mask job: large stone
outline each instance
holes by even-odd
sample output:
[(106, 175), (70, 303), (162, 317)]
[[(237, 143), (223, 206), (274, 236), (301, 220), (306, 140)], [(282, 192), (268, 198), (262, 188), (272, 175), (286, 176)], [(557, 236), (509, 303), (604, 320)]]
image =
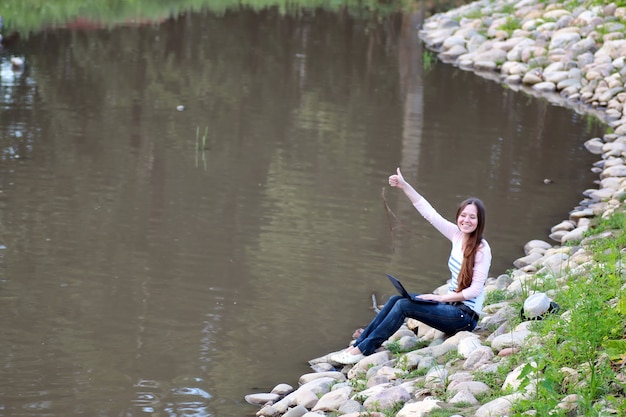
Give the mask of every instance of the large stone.
[(539, 248), (544, 250), (544, 251), (551, 248), (552, 246), (551, 244), (545, 241), (537, 239), (534, 239), (529, 241), (525, 244), (523, 249), (525, 254), (529, 254), (531, 253), (533, 249)]
[(468, 404), (475, 405), (479, 404), (478, 400), (468, 391), (458, 391), (449, 402), (451, 404)]
[(569, 79), (569, 72), (567, 71), (559, 71), (549, 72), (543, 71), (544, 79), (548, 82), (550, 82), (556, 85), (561, 82), (567, 79)]
[(321, 397), (317, 403), (313, 408), (312, 411), (322, 411), (329, 412), (338, 411), (342, 404), (347, 401), (352, 393), (352, 387), (345, 387), (340, 389), (329, 392), (325, 394)]
[(520, 331), (515, 331), (503, 334), (496, 337), (492, 340), (492, 347), (497, 351), (510, 347), (519, 347), (523, 346), (525, 340), (530, 334), (530, 332), (526, 330)]
[(533, 264), (535, 262), (543, 257), (541, 253), (534, 252), (521, 258), (519, 258), (513, 262), (513, 265), (517, 268), (521, 268), (525, 266)]
[(427, 416), (434, 410), (441, 409), (440, 402), (434, 399), (426, 399), (426, 400), (413, 403), (405, 404), (401, 410), (397, 413), (396, 417), (423, 417)]
[(320, 398), (313, 392), (309, 390), (299, 390), (295, 397), (295, 403), (300, 406), (304, 407), (308, 409), (312, 409), (316, 405)]
[(585, 148), (590, 152), (593, 154), (598, 155), (602, 154), (603, 150), (604, 142), (598, 137), (590, 139), (584, 143)]
[(554, 82), (543, 81), (545, 82), (540, 82), (533, 85), (532, 88), (540, 92), (544, 92), (546, 93), (553, 92), (556, 90), (556, 86)]
[(291, 385), (283, 383), (275, 386), (271, 391), (271, 393), (281, 395), (279, 396), (284, 396), (294, 391), (294, 389)]
[(561, 48), (567, 48), (572, 45), (581, 40), (581, 37), (579, 33), (570, 31), (557, 31), (552, 37), (550, 44), (550, 49)]
[(539, 69), (532, 69), (526, 73), (522, 78), (522, 83), (528, 85), (533, 85), (539, 83), (543, 81), (543, 78)]
[(305, 407), (300, 405), (297, 406), (290, 409), (284, 414), (283, 413), (283, 417), (301, 417), (305, 415), (308, 411), (309, 410)]
[(456, 384), (452, 385), (452, 384), (448, 387), (447, 391), (452, 394), (455, 394), (462, 391), (467, 391), (475, 396), (484, 394), (490, 391), (489, 385), (479, 381), (466, 381)]
[(459, 354), (463, 358), (468, 358), (473, 351), (482, 346), (481, 340), (477, 337), (470, 337), (462, 339), (459, 343), (457, 349)]
[(575, 242), (580, 241), (584, 238), (584, 234), (588, 229), (588, 227), (579, 227), (567, 233), (561, 238), (561, 244), (565, 244), (568, 242)]
[(464, 47), (466, 42), (466, 39), (462, 36), (458, 36), (460, 35), (456, 34), (452, 36), (451, 36), (444, 41), (442, 45), (442, 48), (446, 50), (451, 48), (454, 46), (460, 46)]
[(342, 372), (336, 371), (329, 372), (322, 372), (310, 373), (302, 375), (299, 380), (299, 384), (302, 385), (319, 378), (329, 377), (341, 382), (346, 380), (346, 376)]
[(524, 398), (521, 394), (513, 394), (498, 398), (487, 403), (483, 405), (475, 412), (474, 417), (495, 417), (506, 416), (510, 414), (514, 403)]
[(278, 400), (281, 397), (277, 394), (267, 393), (257, 393), (253, 394), (249, 394), (244, 397), (245, 401), (253, 405), (263, 405), (267, 403), (271, 403)]
[(506, 57), (507, 55), (506, 51), (499, 49), (489, 49), (491, 50), (484, 51), (476, 54), (474, 58), (474, 63), (481, 62), (489, 62), (497, 64), (501, 64), (506, 61)]
[(366, 410), (374, 410), (390, 408), (399, 403), (407, 403), (411, 398), (410, 394), (403, 386), (394, 386), (370, 396), (364, 401), (363, 405)]
[(473, 370), (477, 369), (483, 365), (489, 363), (493, 359), (494, 355), (493, 351), (490, 347), (486, 346), (482, 346), (475, 350), (469, 355), (463, 365), (463, 369), (469, 370)]

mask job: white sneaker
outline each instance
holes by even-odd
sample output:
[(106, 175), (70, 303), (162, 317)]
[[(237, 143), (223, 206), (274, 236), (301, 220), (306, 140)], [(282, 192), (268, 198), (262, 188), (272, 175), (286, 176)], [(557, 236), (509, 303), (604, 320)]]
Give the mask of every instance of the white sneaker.
[(355, 364), (361, 360), (365, 357), (363, 354), (357, 354), (355, 355), (345, 351), (334, 355), (330, 357), (331, 360), (340, 364), (347, 365)]

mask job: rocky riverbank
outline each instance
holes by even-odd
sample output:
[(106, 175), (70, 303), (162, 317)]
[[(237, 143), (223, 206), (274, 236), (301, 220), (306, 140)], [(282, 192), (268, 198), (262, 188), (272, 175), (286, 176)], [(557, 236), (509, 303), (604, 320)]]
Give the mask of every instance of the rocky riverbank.
[[(506, 1), (481, 1), (428, 18), (418, 35), (444, 61), (505, 84), (510, 88), (520, 89), (582, 112), (590, 112), (604, 120), (613, 130), (600, 138), (590, 138), (584, 146), (601, 159), (590, 169), (598, 174), (598, 188), (583, 191), (584, 200), (563, 221), (553, 227), (548, 240), (533, 240), (524, 246), (526, 256), (512, 262), (515, 268), (509, 274), (490, 278), (487, 283), (487, 302), (477, 330), (448, 337), (411, 319), (377, 351), (353, 366), (343, 367), (329, 359), (334, 352), (310, 361), (313, 372), (300, 376), (297, 389), (287, 384), (279, 384), (269, 393), (250, 393), (245, 400), (259, 406), (258, 416), (314, 417), (327, 416), (422, 416), (426, 415), (478, 417), (510, 415), (515, 402), (537, 398), (538, 385), (550, 380), (536, 363), (536, 358), (524, 356), (531, 346), (541, 346), (545, 341), (535, 332), (534, 321), (521, 321), (520, 308), (526, 298), (549, 281), (556, 284), (545, 292), (554, 299), (574, 280), (588, 281), (598, 262), (594, 258), (593, 241), (614, 239), (617, 231), (605, 230), (599, 235), (588, 236), (591, 224), (599, 218), (608, 218), (623, 211), (626, 194), (626, 93), (624, 80), (626, 76), (626, 7), (609, 4), (595, 6), (580, 2)], [(612, 399), (598, 398), (587, 408), (597, 410), (596, 415), (626, 415), (624, 396), (626, 378), (623, 363), (615, 371), (615, 389), (608, 394)], [(580, 415), (581, 395), (563, 388), (563, 394), (550, 412), (554, 415)], [(561, 367), (559, 381), (580, 388), (590, 383), (584, 377), (590, 370)], [(565, 308), (554, 315), (570, 322), (574, 312)], [(495, 386), (484, 381), (503, 372), (503, 383)], [(625, 276), (620, 261), (617, 276)]]

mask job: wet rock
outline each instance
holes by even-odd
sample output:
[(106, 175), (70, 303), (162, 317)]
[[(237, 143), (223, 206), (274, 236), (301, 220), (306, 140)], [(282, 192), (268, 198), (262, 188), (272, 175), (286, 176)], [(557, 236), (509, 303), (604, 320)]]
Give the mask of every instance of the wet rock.
[(255, 394), (249, 394), (244, 397), (245, 401), (253, 405), (262, 405), (276, 401), (281, 397), (277, 394), (265, 393), (259, 393)]

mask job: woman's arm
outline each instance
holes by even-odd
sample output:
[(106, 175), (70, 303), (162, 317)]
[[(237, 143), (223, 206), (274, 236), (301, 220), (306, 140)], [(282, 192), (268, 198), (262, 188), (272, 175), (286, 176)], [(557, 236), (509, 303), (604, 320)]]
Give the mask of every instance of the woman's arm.
[(436, 211), (425, 198), (418, 193), (403, 177), (399, 168), (397, 168), (397, 174), (389, 176), (389, 183), (392, 187), (401, 188), (414, 206), (426, 220), (430, 223), (442, 234), (447, 238), (452, 241), (459, 232), (459, 230), (456, 224), (447, 220)]

